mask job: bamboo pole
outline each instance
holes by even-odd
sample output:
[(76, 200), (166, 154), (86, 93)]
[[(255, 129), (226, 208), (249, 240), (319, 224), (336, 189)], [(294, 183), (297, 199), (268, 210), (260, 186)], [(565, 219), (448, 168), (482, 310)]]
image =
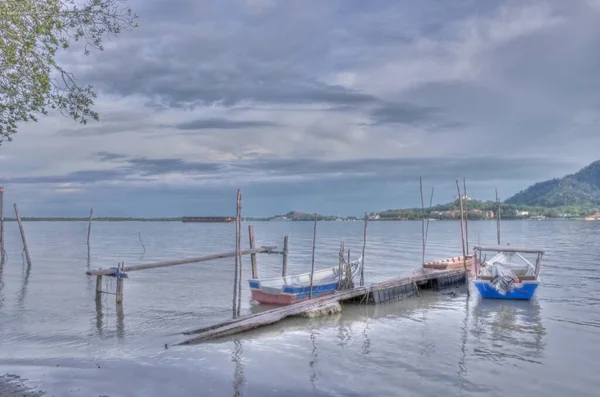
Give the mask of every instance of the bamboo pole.
[(232, 305), (233, 307), (233, 317), (235, 318), (237, 314), (237, 304), (238, 290), (237, 292), (238, 284), (238, 275), (240, 265), (239, 260), (239, 253), (240, 247), (238, 243), (240, 240), (240, 222), (239, 224), (241, 201), (241, 192), (239, 188), (237, 191), (236, 210), (236, 227), (235, 260), (234, 278), (233, 301)]
[[(464, 221), (465, 225), (465, 237), (466, 253), (468, 256), (469, 252), (469, 248), (468, 229), (468, 213), (467, 204), (465, 201), (465, 217)], [(467, 195), (466, 182), (465, 178), (464, 177), (463, 180), (463, 187), (464, 185), (463, 192), (466, 200)]]
[(88, 227), (87, 240), (88, 251), (88, 255), (89, 257), (90, 247), (90, 243), (91, 231), (93, 215), (93, 208), (91, 208), (90, 211)]
[(350, 249), (348, 249), (347, 263), (346, 268), (346, 287), (347, 289), (352, 288), (353, 288), (353, 284), (351, 276), (351, 264), (350, 266), (351, 258)]
[(5, 258), (5, 252), (4, 229), (4, 187), (0, 185), (0, 265), (4, 264)]
[[(256, 257), (256, 253), (252, 253), (254, 254), (251, 254), (251, 266), (252, 276), (253, 280), (258, 278), (257, 265)], [(254, 249), (255, 247), (255, 237), (253, 225), (249, 225), (248, 228), (250, 249)]]
[(339, 256), (338, 275), (338, 289), (342, 290), (342, 281), (343, 267), (344, 257), (343, 259), (345, 249), (344, 248), (344, 243), (345, 242), (341, 241), (340, 246)]
[(309, 299), (312, 299), (313, 282), (314, 272), (315, 258), (316, 240), (317, 218), (317, 213), (315, 213), (314, 216), (314, 224), (313, 237), (312, 256), (311, 265), (310, 284)]
[(430, 198), (430, 202), (428, 212), (428, 217), (426, 225), (425, 236), (424, 242), (425, 244), (425, 248), (427, 242), (429, 225), (430, 221), (429, 220), (431, 212), (432, 205), (434, 194), (434, 187), (432, 187), (432, 190)]
[[(123, 300), (124, 284), (124, 279), (121, 274), (117, 276), (116, 293), (116, 304), (122, 304)], [(124, 262), (118, 264), (118, 271), (122, 274), (124, 267)]]
[(282, 277), (286, 277), (287, 273), (288, 252), (288, 237), (287, 234), (284, 238), (283, 248), (282, 255)]
[(102, 291), (102, 281), (103, 277), (102, 275), (98, 275), (96, 281), (96, 300), (100, 299), (100, 298)]
[(422, 220), (421, 224), (422, 228), (422, 266), (424, 266), (425, 262), (425, 212), (424, 203), (423, 190), (422, 179), (421, 177), (419, 178), (420, 184), (420, 194), (422, 207)]
[(497, 242), (499, 246), (501, 243), (501, 237), (500, 239), (501, 232), (501, 228), (500, 221), (501, 223), (500, 204), (498, 195), (498, 191), (497, 189), (495, 190), (496, 194), (496, 210), (497, 230)]
[(241, 307), (242, 286), (243, 278), (243, 268), (241, 250), (241, 245), (242, 223), (242, 195), (240, 189), (238, 204), (238, 210), (239, 214), (237, 222), (238, 222), (238, 227), (239, 233), (237, 242), (238, 260), (239, 266), (238, 289), (238, 295), (237, 316), (240, 317)]
[(363, 244), (361, 262), (360, 284), (361, 287), (364, 286), (364, 258), (366, 249), (367, 239), (368, 214), (365, 211), (364, 227), (363, 240)]
[(26, 237), (19, 211), (16, 203), (14, 203), (14, 208), (17, 220), (21, 235), (25, 253), (26, 259), (29, 268), (31, 265), (31, 260), (28, 249)]
[(461, 220), (461, 239), (463, 255), (463, 264), (465, 275), (465, 279), (467, 288), (467, 296), (471, 295), (470, 294), (468, 282), (468, 276), (466, 262), (465, 243), (464, 239), (463, 224), (464, 217), (463, 208), (463, 202), (459, 184), (457, 179), (456, 182), (460, 202)]
[[(138, 271), (165, 267), (169, 267), (186, 264), (197, 263), (220, 259), (233, 258), (237, 255), (235, 251), (231, 251), (225, 253), (215, 254), (199, 257), (188, 258), (166, 261), (138, 265), (126, 266), (124, 269), (125, 272)], [(278, 247), (274, 246), (270, 246), (268, 247), (262, 247), (251, 250), (245, 250), (241, 251), (241, 255), (248, 255), (254, 253), (269, 253)], [(114, 275), (114, 270), (110, 268), (106, 269), (102, 269), (86, 271), (86, 274), (91, 276), (104, 275)]]

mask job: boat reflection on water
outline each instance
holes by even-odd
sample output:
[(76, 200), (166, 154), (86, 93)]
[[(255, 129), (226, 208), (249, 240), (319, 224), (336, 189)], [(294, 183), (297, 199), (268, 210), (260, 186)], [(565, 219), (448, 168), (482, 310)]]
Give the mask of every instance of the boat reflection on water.
[(541, 308), (536, 298), (530, 301), (515, 301), (479, 299), (474, 306), (472, 316), (471, 334), (475, 337), (474, 344), (474, 354), (501, 363), (507, 359), (514, 359), (537, 363), (541, 363), (546, 343), (545, 338), (547, 332), (541, 321)]

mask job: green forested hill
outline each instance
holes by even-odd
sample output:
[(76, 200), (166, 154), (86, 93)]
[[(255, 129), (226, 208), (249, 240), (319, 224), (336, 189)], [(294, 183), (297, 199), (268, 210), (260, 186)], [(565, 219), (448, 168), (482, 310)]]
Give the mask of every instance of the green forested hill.
[(573, 206), (600, 206), (600, 161), (596, 161), (574, 174), (568, 175), (559, 179), (554, 179), (537, 183), (507, 199), (505, 203), (509, 204), (535, 206), (550, 207)]

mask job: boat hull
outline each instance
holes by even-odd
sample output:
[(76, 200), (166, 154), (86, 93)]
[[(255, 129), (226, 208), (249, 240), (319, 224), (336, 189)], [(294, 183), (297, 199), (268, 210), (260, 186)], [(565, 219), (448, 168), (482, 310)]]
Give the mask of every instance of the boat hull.
[(538, 280), (530, 281), (524, 281), (520, 284), (516, 284), (513, 290), (503, 295), (498, 292), (492, 285), (490, 281), (486, 280), (473, 280), (473, 283), (479, 292), (480, 296), (487, 299), (500, 299), (523, 300), (528, 300), (532, 299), (539, 284)]
[[(285, 286), (281, 292), (277, 293), (270, 293), (264, 290), (259, 286), (261, 285), (253, 280), (249, 282), (252, 299), (260, 303), (279, 305), (287, 305), (303, 301), (308, 299), (310, 295), (310, 287), (299, 287)], [(314, 285), (312, 289), (312, 297), (314, 298), (333, 294), (337, 287), (337, 282), (324, 284)]]
[[(260, 290), (252, 290), (251, 293), (252, 299), (258, 302), (263, 304), (282, 305), (288, 305), (303, 301), (309, 299), (309, 293), (303, 294), (272, 294), (266, 293)], [(333, 290), (317, 291), (313, 290), (313, 298), (334, 294), (335, 288)]]

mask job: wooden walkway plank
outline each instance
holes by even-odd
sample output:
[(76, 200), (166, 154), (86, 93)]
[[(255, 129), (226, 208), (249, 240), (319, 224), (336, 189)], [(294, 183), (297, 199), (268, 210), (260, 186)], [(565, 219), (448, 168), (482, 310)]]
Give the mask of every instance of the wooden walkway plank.
[[(123, 267), (123, 272), (128, 272), (174, 266), (178, 265), (196, 263), (219, 259), (235, 257), (237, 252), (233, 251), (224, 253), (209, 255), (201, 257), (190, 258), (186, 258), (175, 260), (128, 266)], [(257, 253), (270, 253), (272, 250), (278, 248), (275, 246), (271, 246), (267, 247), (262, 247), (253, 249), (243, 250), (241, 251), (241, 255), (245, 255)], [(111, 268), (106, 269), (102, 269), (91, 271), (87, 271), (86, 274), (91, 276), (106, 275), (110, 275), (114, 274), (115, 270)]]
[(346, 302), (383, 303), (412, 296), (417, 293), (419, 284), (432, 286), (436, 289), (445, 288), (464, 283), (464, 269), (454, 269), (452, 270), (431, 271), (425, 270), (418, 274), (402, 277), (373, 284), (368, 287), (360, 287), (337, 292), (332, 295), (325, 296), (237, 318), (228, 320), (221, 323), (204, 327), (199, 329), (183, 332), (184, 335), (196, 335), (176, 345), (184, 345), (198, 343), (240, 333), (264, 326), (276, 323), (288, 317), (299, 315), (314, 310), (325, 308), (336, 302)]

